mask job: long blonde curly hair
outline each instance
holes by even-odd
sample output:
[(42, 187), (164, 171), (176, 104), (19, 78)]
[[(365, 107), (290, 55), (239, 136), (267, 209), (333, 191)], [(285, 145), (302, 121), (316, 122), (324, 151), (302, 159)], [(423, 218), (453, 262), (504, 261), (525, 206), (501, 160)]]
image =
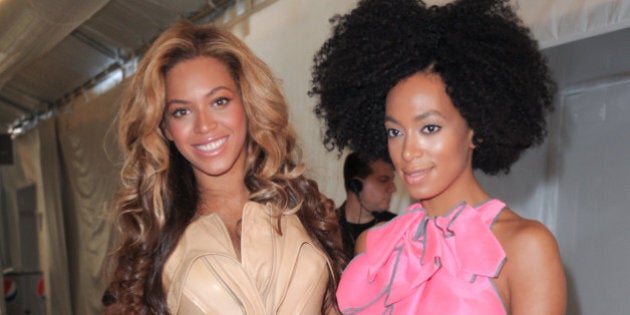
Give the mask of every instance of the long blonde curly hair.
[(227, 66), (240, 90), (248, 124), (247, 154), (245, 184), (251, 193), (250, 200), (268, 205), (280, 215), (296, 213), (311, 237), (329, 255), (333, 270), (322, 312), (337, 306), (334, 295), (336, 282), (345, 262), (341, 247), (341, 238), (333, 203), (319, 192), (317, 184), (303, 175), (304, 168), (301, 164), (294, 131), (289, 124), (287, 104), (276, 79), (266, 64), (254, 55), (245, 44), (229, 32), (212, 26), (197, 26), (187, 22), (179, 22), (162, 33), (151, 46), (140, 63), (127, 91), (118, 115), (119, 126), (118, 131), (119, 143), (125, 157), (121, 173), (122, 182), (115, 214), (122, 239), (121, 244), (112, 256), (115, 264), (111, 283), (105, 298), (106, 313), (127, 314), (168, 314), (161, 279), (162, 268), (184, 230), (194, 217), (199, 197), (191, 166), (166, 138), (161, 127), (165, 109), (165, 74), (179, 62), (201, 56), (216, 58)]

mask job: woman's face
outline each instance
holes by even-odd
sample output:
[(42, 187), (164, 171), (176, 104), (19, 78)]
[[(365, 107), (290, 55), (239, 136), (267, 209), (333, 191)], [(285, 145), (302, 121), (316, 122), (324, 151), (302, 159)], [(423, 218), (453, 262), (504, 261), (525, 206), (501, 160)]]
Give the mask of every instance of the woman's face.
[(208, 57), (197, 57), (177, 64), (166, 73), (166, 101), (164, 127), (166, 137), (174, 143), (182, 155), (191, 163), (196, 176), (221, 176), (235, 171), (244, 172), (247, 130), (247, 120), (239, 90), (227, 67), (217, 59)]
[(470, 186), (472, 177), (473, 132), (454, 106), (446, 92), (444, 83), (439, 75), (419, 72), (398, 82), (389, 92), (386, 101), (386, 110), (385, 127), (387, 131), (389, 152), (397, 172), (412, 198), (420, 200), (442, 200), (450, 203), (462, 201), (462, 194)]

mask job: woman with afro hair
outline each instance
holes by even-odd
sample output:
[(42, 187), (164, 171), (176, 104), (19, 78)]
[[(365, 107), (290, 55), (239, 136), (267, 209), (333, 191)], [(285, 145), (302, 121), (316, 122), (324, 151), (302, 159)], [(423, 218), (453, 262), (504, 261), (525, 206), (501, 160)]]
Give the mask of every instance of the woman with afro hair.
[(563, 269), (555, 237), (539, 222), (522, 218), (500, 201), (489, 196), (475, 178), (473, 170), (477, 169), (489, 174), (506, 173), (525, 149), (542, 142), (546, 133), (545, 116), (552, 108), (555, 87), (545, 61), (529, 31), (505, 0), (461, 0), (442, 6), (428, 6), (419, 0), (362, 0), (350, 14), (333, 18), (334, 32), (315, 56), (311, 94), (319, 98), (314, 112), (326, 123), (324, 143), (330, 150), (347, 148), (372, 156), (389, 156), (409, 195), (418, 201), (389, 222), (371, 229), (361, 236), (355, 257), (343, 273), (337, 292), (338, 305), (344, 314), (564, 314), (566, 290)]

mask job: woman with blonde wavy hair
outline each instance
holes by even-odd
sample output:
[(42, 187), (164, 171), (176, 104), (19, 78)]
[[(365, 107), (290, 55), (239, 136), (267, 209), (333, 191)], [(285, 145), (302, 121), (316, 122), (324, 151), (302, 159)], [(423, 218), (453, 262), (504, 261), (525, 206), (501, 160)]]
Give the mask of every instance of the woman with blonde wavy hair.
[(116, 211), (117, 223), (122, 236), (121, 244), (113, 255), (115, 266), (105, 302), (105, 314), (313, 314), (337, 312), (334, 290), (343, 264), (340, 236), (332, 202), (319, 193), (317, 185), (303, 175), (303, 166), (299, 161), (294, 131), (289, 125), (287, 104), (270, 69), (238, 39), (227, 31), (210, 26), (197, 26), (182, 21), (168, 29), (155, 41), (142, 60), (125, 96), (119, 115), (119, 141), (126, 158), (121, 172), (122, 183)]

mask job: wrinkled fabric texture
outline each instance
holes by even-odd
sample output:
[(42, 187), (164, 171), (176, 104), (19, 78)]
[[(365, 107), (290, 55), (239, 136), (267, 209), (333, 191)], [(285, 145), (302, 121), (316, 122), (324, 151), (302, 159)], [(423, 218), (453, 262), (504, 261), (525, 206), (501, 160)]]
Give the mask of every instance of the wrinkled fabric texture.
[(167, 302), (171, 314), (321, 314), (321, 308), (330, 273), (330, 266), (326, 255), (314, 244), (296, 215), (281, 215), (282, 236), (276, 230), (277, 216), (272, 215), (271, 209), (258, 203), (248, 202), (242, 211), (241, 262), (238, 261), (227, 230), (219, 216), (215, 214), (200, 217), (188, 226), (172, 255), (167, 260), (163, 274), (163, 281), (167, 295)]
[(419, 203), (411, 206), (396, 218), (385, 225), (369, 230), (367, 237), (367, 251), (353, 259), (342, 275), (337, 293), (340, 310), (345, 314), (480, 314), (488, 315), (506, 314), (506, 309), (491, 279), (497, 276), (505, 260), (505, 252), (491, 230), (492, 224), (505, 205), (502, 201), (492, 199), (475, 208), (461, 202), (445, 216), (430, 217)]

